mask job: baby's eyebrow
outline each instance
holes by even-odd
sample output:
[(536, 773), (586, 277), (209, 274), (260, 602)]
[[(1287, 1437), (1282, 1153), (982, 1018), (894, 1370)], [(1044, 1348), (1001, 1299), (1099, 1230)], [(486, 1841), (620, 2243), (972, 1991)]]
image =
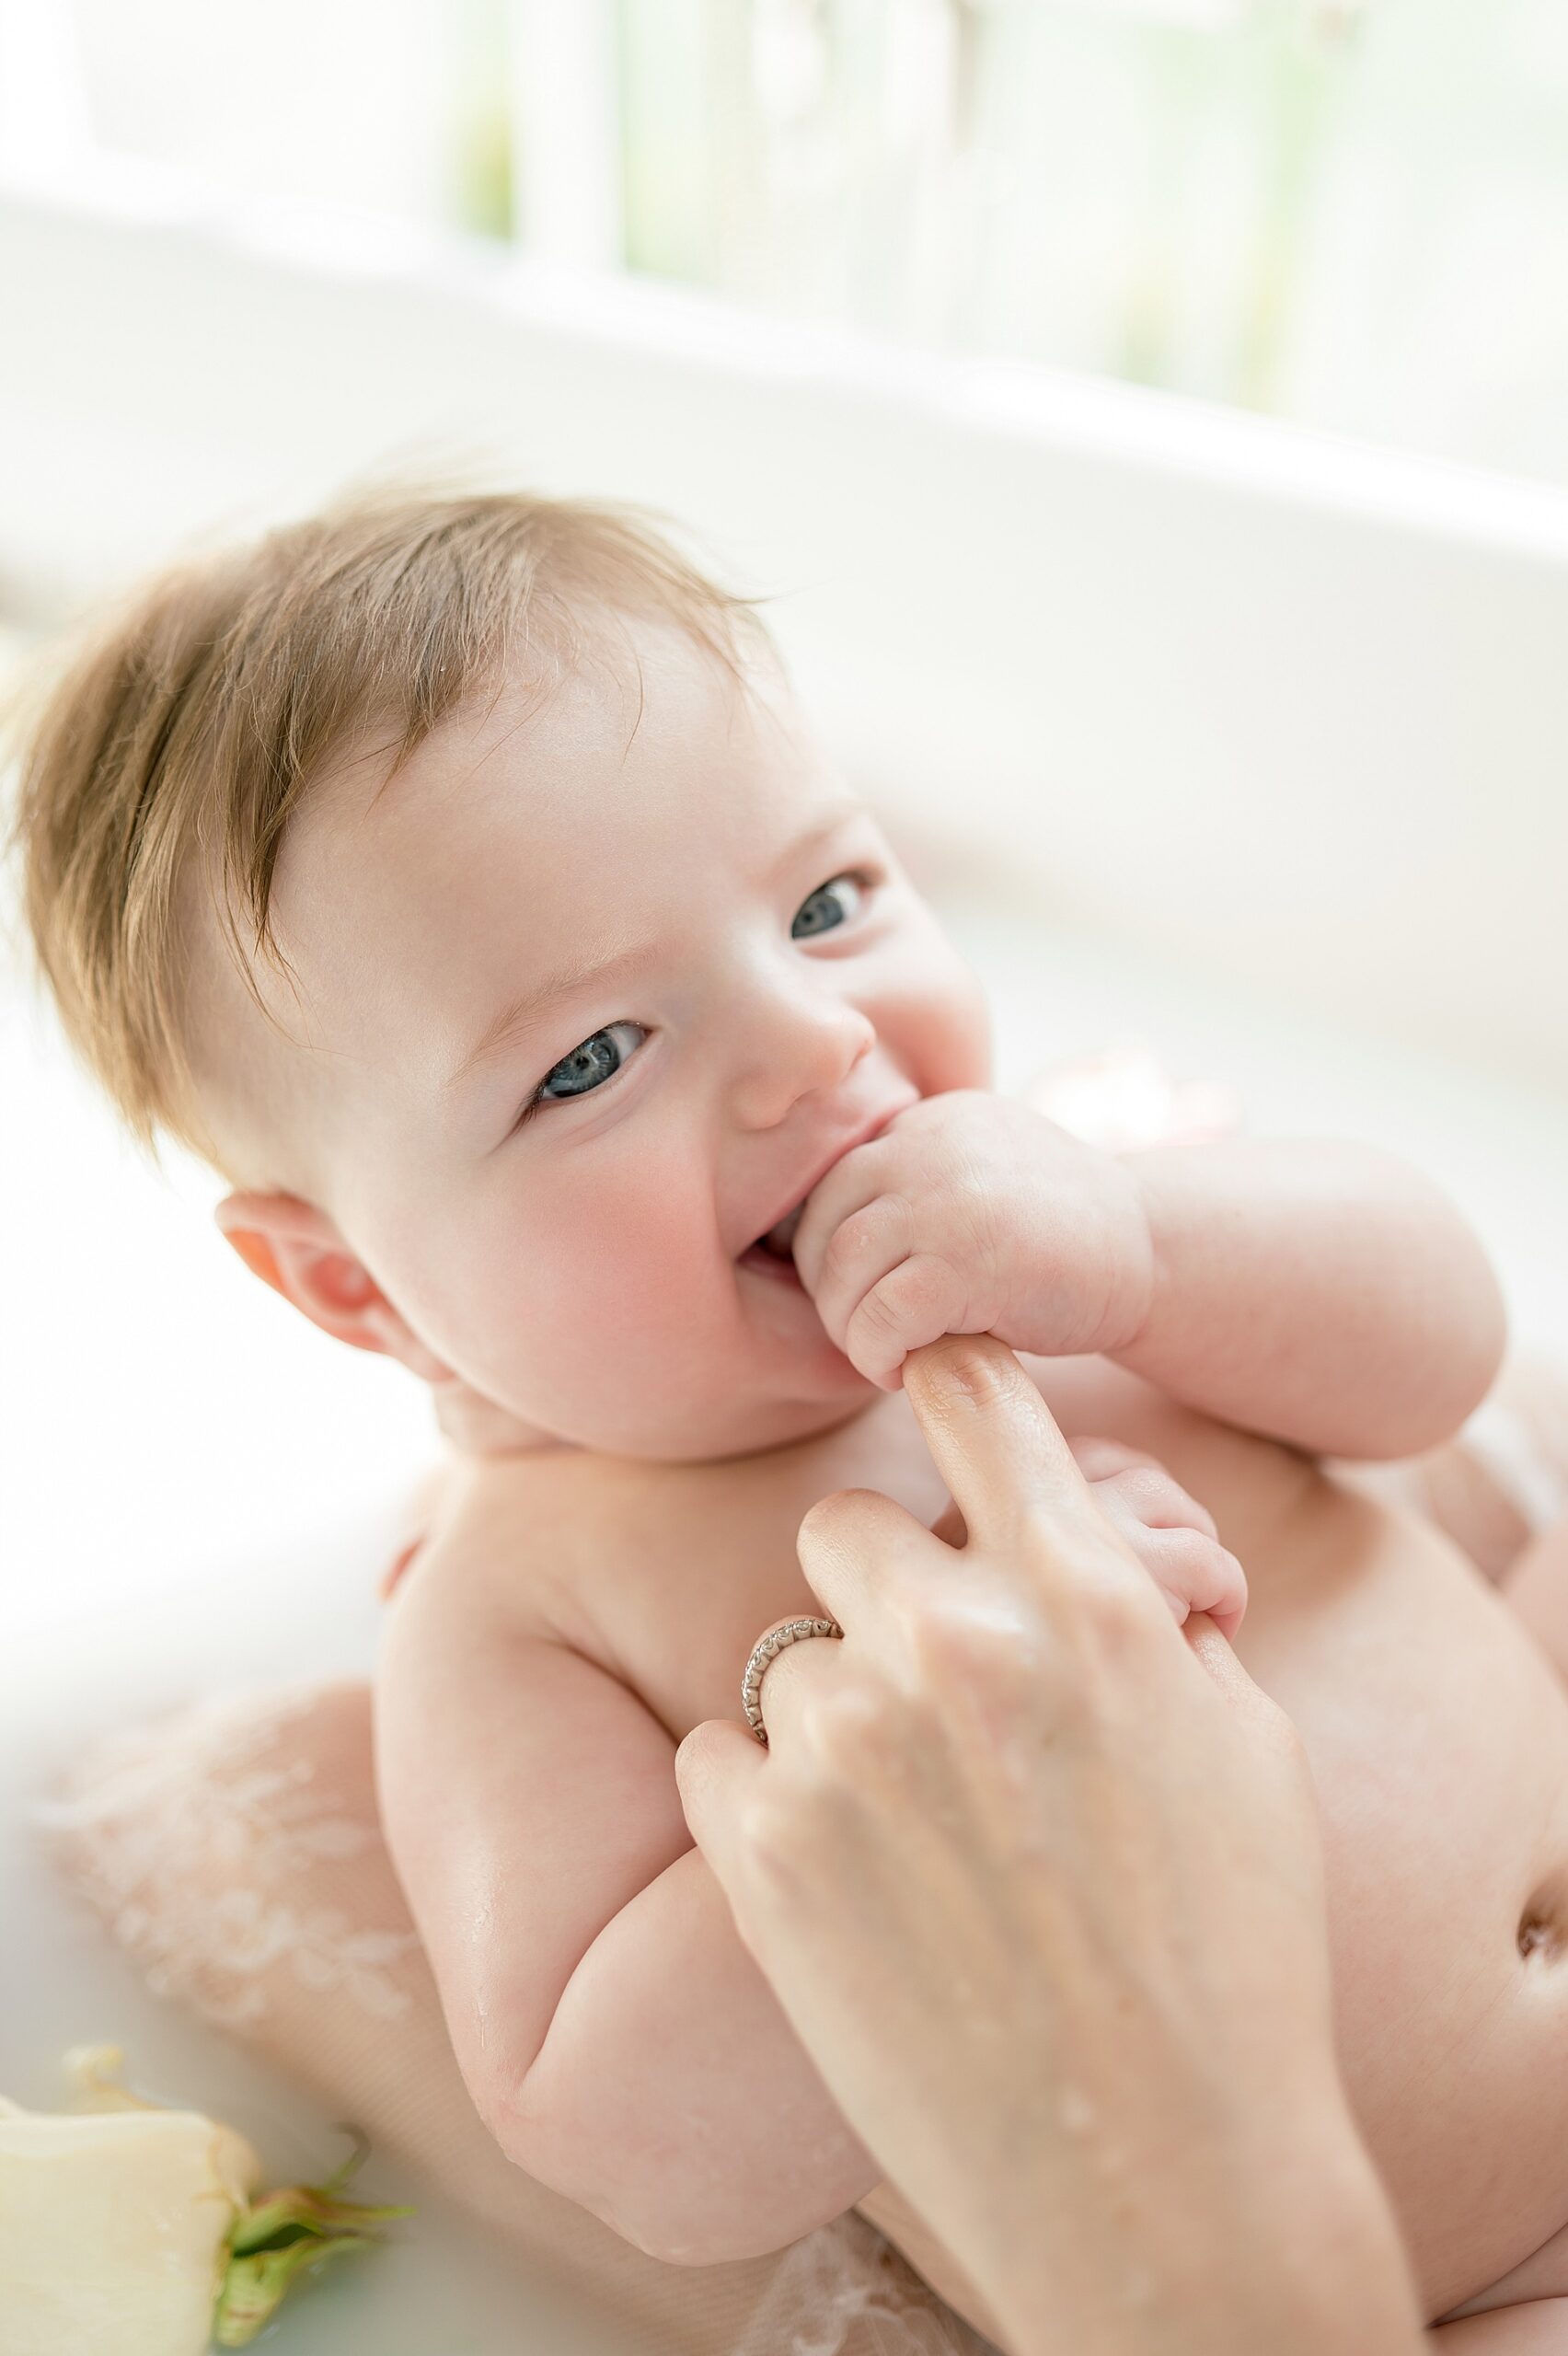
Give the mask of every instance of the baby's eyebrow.
[(586, 955), (569, 962), (506, 1003), (442, 1083), (443, 1091), (452, 1091), (475, 1070), (490, 1061), (532, 1027), (559, 999), (626, 967), (638, 953), (634, 947), (623, 947), (608, 957)]

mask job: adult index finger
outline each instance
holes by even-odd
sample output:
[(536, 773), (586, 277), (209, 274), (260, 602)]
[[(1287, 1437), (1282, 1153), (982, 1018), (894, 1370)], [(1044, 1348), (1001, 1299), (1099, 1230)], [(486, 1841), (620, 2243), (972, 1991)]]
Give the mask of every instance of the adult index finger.
[(1107, 1530), (1065, 1438), (1034, 1384), (1011, 1350), (989, 1336), (948, 1336), (911, 1353), (904, 1362), (904, 1385), (933, 1460), (974, 1540), (1015, 1537), (1024, 1520), (1040, 1518), (1081, 1530)]

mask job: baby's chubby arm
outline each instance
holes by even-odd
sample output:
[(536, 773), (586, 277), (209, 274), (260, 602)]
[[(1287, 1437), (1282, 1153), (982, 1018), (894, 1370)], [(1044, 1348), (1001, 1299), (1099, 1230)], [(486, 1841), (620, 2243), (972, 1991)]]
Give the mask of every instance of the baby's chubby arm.
[(506, 1467), (477, 1472), (467, 1511), (444, 1529), (409, 1573), (390, 1611), (375, 1694), (375, 1773), (386, 1842), (433, 1971), (459, 2067), (477, 2108), (503, 2151), (525, 2171), (593, 2212), (635, 2246), (668, 2262), (713, 2263), (776, 2249), (841, 2212), (880, 2183), (882, 2172), (848, 2129), (734, 1929), (729, 1905), (687, 1830), (674, 1779), (673, 1738), (628, 1687), (563, 1644), (520, 1630), (513, 1614), (480, 1593), (488, 1547), (483, 1484), (506, 1479)]
[(1490, 1391), (1502, 1363), (1506, 1335), (1503, 1295), (1481, 1242), (1443, 1192), (1395, 1157), (1353, 1143), (1229, 1139), (1148, 1148), (1127, 1157), (1148, 1210), (1157, 1275), (1153, 1299), (1138, 1336), (1113, 1355), (1130, 1370), (1228, 1422), (1288, 1440), (1315, 1453), (1383, 1460), (1415, 1455), (1450, 1437)]
[(1321, 1453), (1378, 1459), (1416, 1454), (1448, 1437), (1487, 1392), (1502, 1357), (1505, 1318), (1497, 1285), (1480, 1244), (1445, 1195), (1391, 1157), (1358, 1145), (1226, 1138), (1110, 1154), (1085, 1144), (1024, 1104), (974, 1091), (925, 1099), (839, 1161), (809, 1199), (794, 1240), (795, 1263), (830, 1335), (869, 1379), (894, 1389), (905, 1354), (946, 1332), (986, 1332), (1038, 1356), (1103, 1353), (1181, 1401), (1232, 1424)]

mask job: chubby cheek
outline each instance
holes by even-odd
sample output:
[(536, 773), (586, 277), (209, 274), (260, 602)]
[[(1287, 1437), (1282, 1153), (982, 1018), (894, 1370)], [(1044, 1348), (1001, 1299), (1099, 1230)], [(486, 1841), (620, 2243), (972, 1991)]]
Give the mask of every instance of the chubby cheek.
[(542, 1338), (577, 1345), (603, 1370), (606, 1349), (634, 1349), (644, 1337), (665, 1335), (683, 1320), (700, 1313), (704, 1295), (712, 1286), (713, 1216), (710, 1197), (705, 1201), (677, 1162), (645, 1153), (635, 1164), (595, 1175), (593, 1184), (563, 1194), (551, 1225), (549, 1251), (540, 1272), (538, 1296)]
[(605, 1139), (593, 1156), (561, 1156), (559, 1171), (532, 1188), (517, 1217), (510, 1253), (490, 1245), (462, 1288), (479, 1328), (487, 1389), (530, 1419), (575, 1438), (618, 1426), (617, 1407), (712, 1380), (715, 1336), (725, 1317), (733, 1281), (717, 1253), (711, 1194), (694, 1180), (691, 1160), (644, 1143), (622, 1160)]

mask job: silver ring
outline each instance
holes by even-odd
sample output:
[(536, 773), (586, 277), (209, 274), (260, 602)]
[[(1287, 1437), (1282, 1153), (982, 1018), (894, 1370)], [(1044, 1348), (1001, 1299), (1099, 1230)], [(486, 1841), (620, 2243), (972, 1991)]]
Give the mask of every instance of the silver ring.
[(742, 1694), (744, 1715), (755, 1738), (766, 1747), (769, 1743), (760, 1703), (761, 1686), (767, 1669), (780, 1650), (796, 1642), (810, 1637), (843, 1638), (844, 1631), (838, 1623), (828, 1618), (801, 1618), (779, 1624), (759, 1640), (748, 1658), (744, 1674)]

